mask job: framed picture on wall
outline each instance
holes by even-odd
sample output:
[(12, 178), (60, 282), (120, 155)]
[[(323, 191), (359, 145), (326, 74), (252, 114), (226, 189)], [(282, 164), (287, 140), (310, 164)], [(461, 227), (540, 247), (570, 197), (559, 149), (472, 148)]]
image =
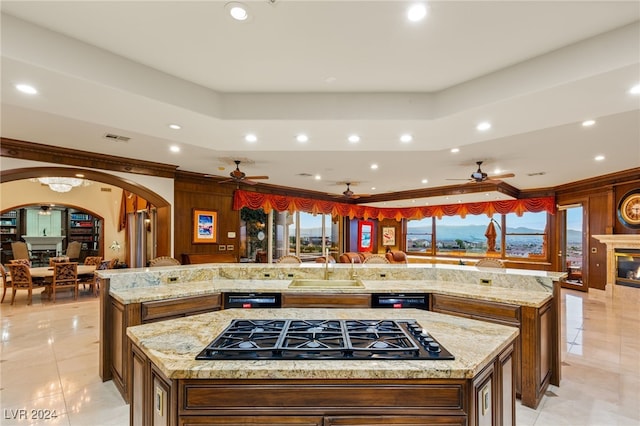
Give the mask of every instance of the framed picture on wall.
[(382, 230), (382, 245), (385, 246), (395, 246), (396, 242), (395, 239), (395, 227), (383, 227)]
[(373, 247), (372, 243), (373, 241), (373, 223), (369, 221), (360, 221), (358, 224), (358, 251), (361, 252), (371, 251)]
[(207, 210), (193, 209), (193, 243), (213, 243), (217, 242), (217, 212)]

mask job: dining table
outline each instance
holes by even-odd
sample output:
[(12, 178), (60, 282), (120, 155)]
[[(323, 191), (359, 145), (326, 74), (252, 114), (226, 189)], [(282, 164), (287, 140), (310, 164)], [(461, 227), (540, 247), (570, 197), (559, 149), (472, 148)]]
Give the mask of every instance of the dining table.
[[(32, 278), (48, 278), (53, 277), (53, 267), (49, 266), (45, 266), (43, 267), (34, 267), (30, 268), (30, 271)], [(77, 268), (77, 272), (78, 276), (85, 275), (92, 275), (96, 269), (96, 265), (87, 265), (79, 264)]]

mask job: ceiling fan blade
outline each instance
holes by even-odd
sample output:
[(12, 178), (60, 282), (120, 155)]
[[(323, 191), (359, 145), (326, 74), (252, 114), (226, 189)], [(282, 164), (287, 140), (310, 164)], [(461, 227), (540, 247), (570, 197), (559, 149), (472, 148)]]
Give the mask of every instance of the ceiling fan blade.
[(258, 180), (265, 179), (269, 179), (269, 176), (246, 176), (243, 178), (244, 180), (249, 179)]
[(500, 179), (516, 177), (514, 173), (506, 173), (504, 174), (494, 175), (488, 176), (488, 179)]
[(237, 180), (235, 179), (227, 179), (225, 180), (217, 182), (220, 184), (232, 182), (237, 182)]
[(465, 178), (447, 178), (444, 180), (450, 180), (467, 181), (474, 181), (473, 179)]

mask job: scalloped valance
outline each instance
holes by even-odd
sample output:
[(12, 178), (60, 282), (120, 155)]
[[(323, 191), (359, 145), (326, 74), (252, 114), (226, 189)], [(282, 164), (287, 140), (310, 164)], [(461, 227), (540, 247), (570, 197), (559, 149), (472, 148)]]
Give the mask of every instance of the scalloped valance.
[(325, 214), (345, 216), (351, 219), (357, 218), (365, 220), (370, 219), (394, 219), (398, 221), (405, 219), (420, 219), (428, 217), (459, 216), (463, 218), (468, 214), (478, 215), (485, 214), (490, 218), (496, 213), (501, 214), (516, 213), (519, 217), (525, 212), (540, 212), (545, 211), (551, 214), (555, 214), (556, 206), (554, 197), (533, 198), (514, 200), (505, 200), (485, 202), (430, 206), (399, 208), (382, 208), (344, 203), (270, 194), (240, 190), (235, 190), (233, 208), (239, 210), (244, 207), (255, 209), (261, 208), (268, 214), (271, 210), (292, 212), (299, 211), (315, 214)]

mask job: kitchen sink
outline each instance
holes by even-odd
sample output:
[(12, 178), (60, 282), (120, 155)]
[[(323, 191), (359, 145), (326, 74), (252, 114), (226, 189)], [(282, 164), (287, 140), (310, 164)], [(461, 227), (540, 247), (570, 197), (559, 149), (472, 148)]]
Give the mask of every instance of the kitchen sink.
[(295, 279), (289, 284), (289, 288), (364, 288), (364, 284), (359, 280), (335, 280), (313, 279)]

